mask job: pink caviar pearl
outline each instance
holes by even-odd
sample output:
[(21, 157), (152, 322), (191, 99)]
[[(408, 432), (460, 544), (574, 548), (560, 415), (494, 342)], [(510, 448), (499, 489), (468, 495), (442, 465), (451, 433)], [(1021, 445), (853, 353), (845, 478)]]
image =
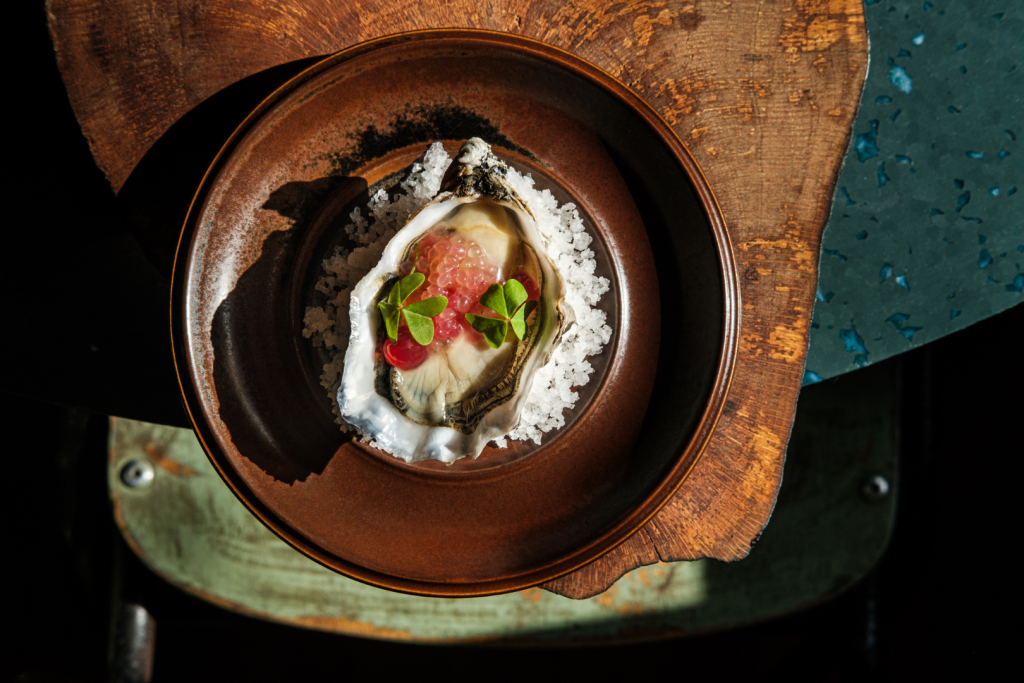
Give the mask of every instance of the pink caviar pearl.
[[(427, 284), (412, 295), (410, 302), (420, 301), (435, 296), (447, 296), (449, 305), (434, 319), (435, 327), (434, 339), (428, 347), (430, 351), (435, 351), (463, 334), (472, 344), (484, 344), (483, 336), (472, 329), (465, 317), (466, 313), (489, 316), (494, 314), (479, 304), (479, 298), (498, 277), (500, 270), (488, 260), (484, 251), (476, 242), (457, 235), (436, 236), (427, 234), (420, 243), (420, 256), (416, 261), (416, 269), (426, 275)], [(401, 265), (403, 276), (409, 273), (413, 265), (411, 259)]]

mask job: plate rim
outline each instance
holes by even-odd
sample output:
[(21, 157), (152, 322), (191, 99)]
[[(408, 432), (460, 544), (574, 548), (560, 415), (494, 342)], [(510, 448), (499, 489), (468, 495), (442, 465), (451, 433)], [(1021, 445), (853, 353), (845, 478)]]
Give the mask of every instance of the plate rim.
[[(652, 106), (612, 75), (578, 55), (537, 40), (503, 32), (466, 28), (444, 28), (399, 32), (364, 41), (327, 55), (294, 76), (265, 97), (230, 134), (207, 168), (190, 203), (177, 242), (171, 280), (169, 317), (172, 355), (182, 400), (194, 433), (211, 463), (239, 501), (279, 538), (317, 563), (362, 583), (402, 593), (439, 597), (482, 597), (534, 587), (572, 573), (606, 555), (642, 529), (671, 500), (704, 455), (725, 405), (735, 371), (741, 313), (740, 290), (732, 245), (720, 205), (703, 171), (676, 132)], [(635, 506), (634, 510), (565, 557), (538, 568), (495, 579), (464, 582), (411, 579), (377, 571), (330, 554), (289, 531), (289, 526), (255, 496), (234, 469), (221, 463), (224, 457), (202, 415), (203, 409), (191, 377), (184, 323), (186, 265), (195, 234), (193, 224), (209, 193), (210, 186), (242, 138), (262, 116), (293, 91), (330, 68), (373, 51), (409, 42), (448, 40), (474, 41), (490, 47), (497, 46), (520, 52), (563, 69), (613, 95), (654, 132), (687, 174), (708, 220), (720, 265), (719, 280), (722, 287), (724, 323), (720, 354), (711, 393), (687, 447), (677, 457), (682, 461), (690, 450), (695, 449), (684, 470), (677, 466)]]

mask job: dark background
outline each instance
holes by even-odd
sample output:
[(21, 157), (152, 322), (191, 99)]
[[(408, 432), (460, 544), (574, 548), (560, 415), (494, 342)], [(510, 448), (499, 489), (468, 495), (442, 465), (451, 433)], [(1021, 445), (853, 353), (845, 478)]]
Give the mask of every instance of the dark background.
[(3, 277), (3, 372), (0, 381), (6, 472), (4, 490), (6, 592), (0, 678), (30, 681), (106, 680), (112, 594), (146, 604), (158, 622), (155, 680), (304, 680), (355, 674), (356, 678), (442, 675), (457, 679), (519, 680), (525, 677), (650, 677), (662, 672), (728, 679), (841, 681), (918, 679), (956, 670), (978, 677), (991, 667), (1012, 662), (1020, 591), (1013, 549), (1017, 544), (1022, 402), (1021, 306), (951, 336), (888, 361), (902, 376), (901, 470), (896, 528), (888, 551), (872, 573), (843, 595), (799, 614), (722, 633), (654, 643), (613, 647), (533, 650), (419, 646), (370, 641), (290, 628), (232, 614), (177, 591), (149, 572), (124, 545), (113, 523), (106, 490), (106, 414), (186, 426), (169, 352), (167, 278), (132, 233), (131, 211), (116, 199), (93, 161), (60, 82), (41, 7), (18, 8), (18, 47), (7, 98), (9, 166)]

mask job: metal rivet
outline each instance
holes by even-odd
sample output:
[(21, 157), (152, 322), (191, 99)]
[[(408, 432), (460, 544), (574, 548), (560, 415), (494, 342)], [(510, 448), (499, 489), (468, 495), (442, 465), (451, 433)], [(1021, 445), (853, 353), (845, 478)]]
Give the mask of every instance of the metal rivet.
[(876, 474), (868, 477), (864, 482), (861, 489), (862, 494), (869, 500), (879, 500), (885, 497), (889, 492), (890, 486), (888, 481), (881, 475)]
[(152, 465), (148, 460), (138, 459), (134, 459), (127, 462), (122, 468), (120, 472), (121, 481), (127, 486), (131, 488), (135, 488), (144, 486), (150, 483), (154, 477), (154, 471)]

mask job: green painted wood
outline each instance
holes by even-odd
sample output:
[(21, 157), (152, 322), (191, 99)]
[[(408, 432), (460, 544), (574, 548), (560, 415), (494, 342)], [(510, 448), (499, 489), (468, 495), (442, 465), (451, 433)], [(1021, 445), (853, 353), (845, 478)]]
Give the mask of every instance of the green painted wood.
[[(536, 588), (508, 595), (469, 599), (435, 599), (396, 594), (355, 582), (313, 563), (273, 535), (237, 501), (213, 469), (191, 431), (112, 417), (108, 479), (116, 519), (130, 545), (154, 571), (179, 587), (222, 606), (257, 617), (358, 636), (433, 642), (501, 641), (511, 643), (548, 643), (618, 641), (672, 636), (728, 627), (793, 611), (840, 592), (868, 572), (884, 550), (892, 522), (895, 495), (873, 502), (859, 494), (864, 477), (877, 472), (895, 485), (897, 397), (893, 368), (883, 366), (804, 389), (789, 450), (785, 478), (772, 521), (747, 560), (731, 564), (708, 560), (655, 565), (631, 571), (603, 595), (574, 601)], [(118, 474), (132, 459), (151, 463), (155, 476), (149, 484), (129, 489)]]
[(982, 0), (967, 2), (908, 0), (866, 0), (865, 14), (870, 40), (870, 63), (848, 155), (837, 185), (830, 221), (823, 236), (818, 290), (806, 363), (805, 384), (863, 367), (938, 338), (1020, 303), (1024, 296), (1024, 102), (1024, 6), (1018, 2)]

